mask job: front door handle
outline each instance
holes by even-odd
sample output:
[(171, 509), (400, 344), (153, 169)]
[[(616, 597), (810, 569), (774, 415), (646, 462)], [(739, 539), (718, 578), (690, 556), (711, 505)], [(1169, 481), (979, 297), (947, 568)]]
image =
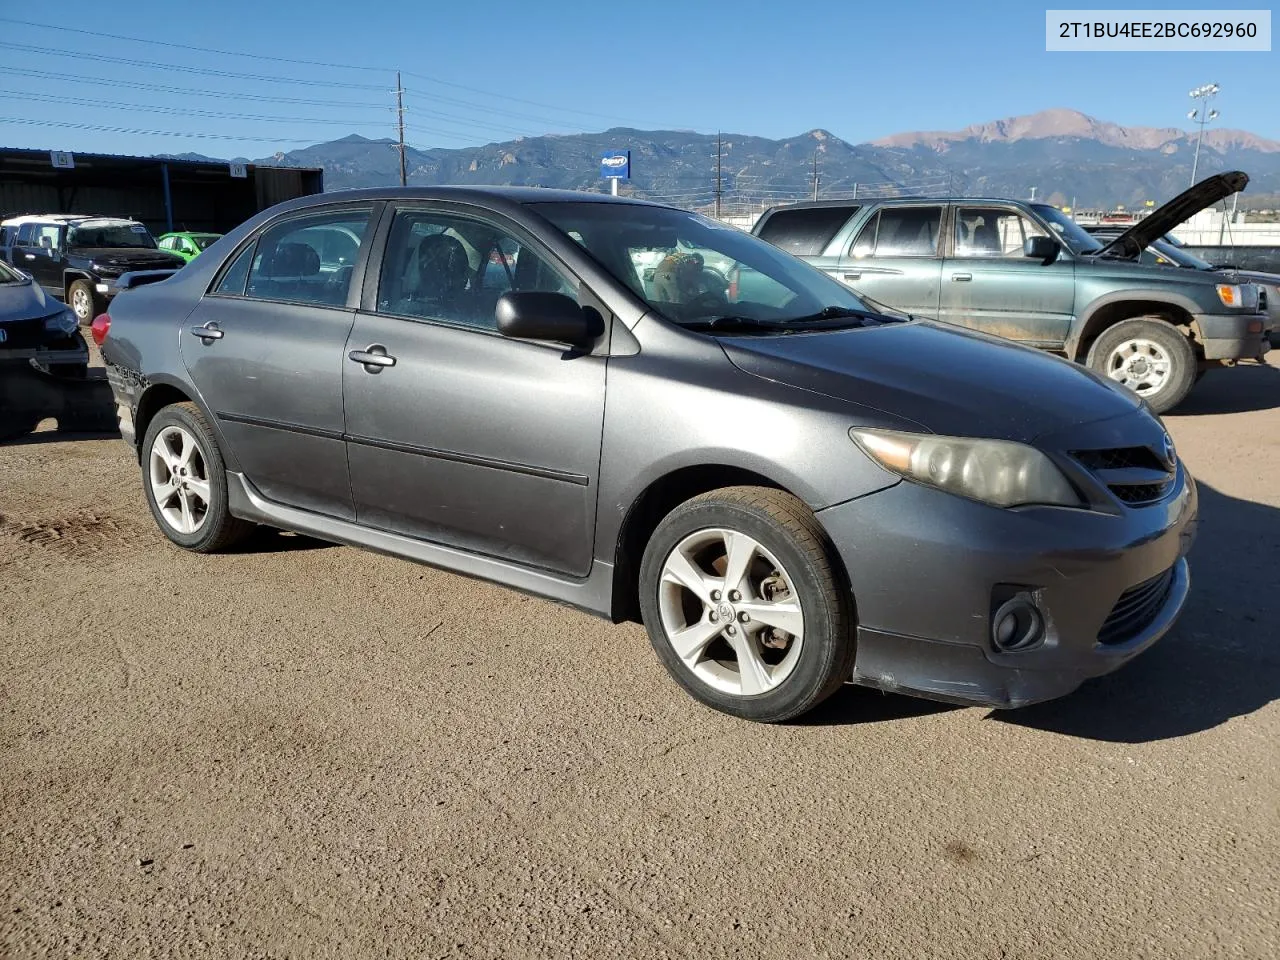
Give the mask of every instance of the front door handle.
[(25, 260), (32, 261), (36, 259), (36, 255), (28, 253), (24, 255)]
[(396, 358), (387, 354), (385, 346), (378, 344), (371, 344), (364, 351), (358, 350), (349, 352), (349, 360), (361, 364), (368, 373), (375, 374), (380, 373), (383, 368), (392, 367), (396, 365)]
[(223, 338), (224, 332), (220, 329), (215, 321), (210, 321), (202, 326), (194, 326), (190, 328), (190, 333), (201, 339), (206, 346), (213, 341)]
[(951, 280), (954, 282), (966, 282), (972, 280), (972, 273), (956, 273), (951, 276)]
[(844, 280), (849, 281), (860, 279), (862, 276), (862, 272), (845, 272), (843, 275)]

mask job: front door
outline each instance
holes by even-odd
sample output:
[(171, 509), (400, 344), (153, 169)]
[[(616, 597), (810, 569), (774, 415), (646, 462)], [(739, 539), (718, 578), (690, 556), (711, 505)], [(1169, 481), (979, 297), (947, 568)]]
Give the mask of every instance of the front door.
[(940, 320), (1045, 348), (1061, 347), (1070, 329), (1075, 301), (1074, 263), (1061, 256), (1050, 264), (1024, 256), (1024, 243), (1030, 237), (1051, 235), (1014, 206), (976, 205), (957, 205), (953, 222), (952, 248), (943, 263)]
[(346, 519), (354, 518), (346, 459), (342, 388), (345, 344), (354, 320), (354, 303), (348, 303), (355, 258), (368, 231), (371, 205), (349, 205), (318, 212), (308, 211), (275, 223), (240, 252), (181, 327), (182, 354), (192, 381), (218, 422), (246, 476), (266, 497), (274, 501)]
[(509, 290), (578, 293), (578, 282), (517, 228), (482, 215), (408, 205), (394, 215), (378, 273), (376, 296), (368, 294), (349, 338), (343, 372), (352, 491), (359, 523), (571, 575), (585, 575), (590, 569), (604, 408), (606, 357), (573, 352), (564, 345), (508, 339), (497, 332), (494, 310), (498, 297)]
[(938, 312), (941, 265), (939, 242), (943, 209), (941, 205), (909, 204), (882, 208), (862, 226), (849, 249), (842, 255), (836, 276), (859, 293), (888, 306), (922, 317), (935, 318)]

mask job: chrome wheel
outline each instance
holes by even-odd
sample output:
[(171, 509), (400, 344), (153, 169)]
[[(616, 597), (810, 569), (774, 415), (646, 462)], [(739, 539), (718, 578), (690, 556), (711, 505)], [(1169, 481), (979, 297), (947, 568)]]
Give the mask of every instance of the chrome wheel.
[(92, 319), (93, 307), (91, 294), (82, 286), (76, 286), (72, 292), (71, 303), (73, 311), (81, 321)]
[(706, 684), (725, 693), (746, 697), (766, 693), (784, 682), (797, 665), (804, 636), (804, 614), (791, 576), (765, 547), (745, 533), (715, 528), (698, 531), (682, 539), (664, 560), (659, 583), (659, 612), (665, 637), (684, 666)]
[(1169, 379), (1172, 366), (1171, 358), (1160, 345), (1148, 339), (1133, 339), (1122, 342), (1107, 357), (1105, 368), (1106, 375), (1144, 397), (1157, 393), (1164, 388)]
[(151, 492), (160, 515), (166, 524), (179, 534), (190, 535), (199, 530), (205, 522), (211, 502), (211, 491), (205, 457), (193, 435), (180, 426), (167, 426), (156, 435), (149, 452), (148, 475)]

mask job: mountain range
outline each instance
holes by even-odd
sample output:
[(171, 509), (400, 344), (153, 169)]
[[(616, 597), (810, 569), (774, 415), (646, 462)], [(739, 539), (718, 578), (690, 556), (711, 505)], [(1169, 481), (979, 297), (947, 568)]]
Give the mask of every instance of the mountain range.
[[(742, 134), (719, 135), (720, 181), (724, 204), (754, 205), (811, 196), (815, 159), (821, 196), (858, 195), (921, 193), (1027, 197), (1034, 187), (1036, 197), (1057, 204), (1091, 208), (1165, 201), (1189, 185), (1196, 134), (1175, 128), (1124, 127), (1066, 109), (1054, 109), (945, 132), (909, 132), (855, 145), (821, 129), (778, 140)], [(601, 151), (629, 149), (632, 155), (632, 179), (624, 191), (693, 207), (710, 205), (716, 180), (717, 135), (686, 131), (616, 128), (596, 133), (539, 136), (458, 149), (405, 148), (408, 180), (411, 185), (464, 184), (510, 184), (594, 190), (608, 189), (598, 172)], [(399, 183), (399, 157), (394, 141), (351, 136), (255, 160), (259, 164), (323, 167), (327, 190)], [(1209, 129), (1202, 144), (1197, 179), (1228, 169), (1242, 169), (1252, 177), (1241, 206), (1273, 205), (1280, 194), (1280, 143), (1240, 130)]]

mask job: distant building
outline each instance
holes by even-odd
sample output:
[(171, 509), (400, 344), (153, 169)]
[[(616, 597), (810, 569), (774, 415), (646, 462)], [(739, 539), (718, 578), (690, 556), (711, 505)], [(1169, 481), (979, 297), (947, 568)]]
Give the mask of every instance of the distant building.
[(322, 169), (232, 164), (220, 161), (75, 153), (0, 147), (0, 218), (32, 213), (79, 213), (132, 218), (143, 222), (155, 233), (182, 230), (224, 233), (265, 208), (282, 201), (323, 191)]

